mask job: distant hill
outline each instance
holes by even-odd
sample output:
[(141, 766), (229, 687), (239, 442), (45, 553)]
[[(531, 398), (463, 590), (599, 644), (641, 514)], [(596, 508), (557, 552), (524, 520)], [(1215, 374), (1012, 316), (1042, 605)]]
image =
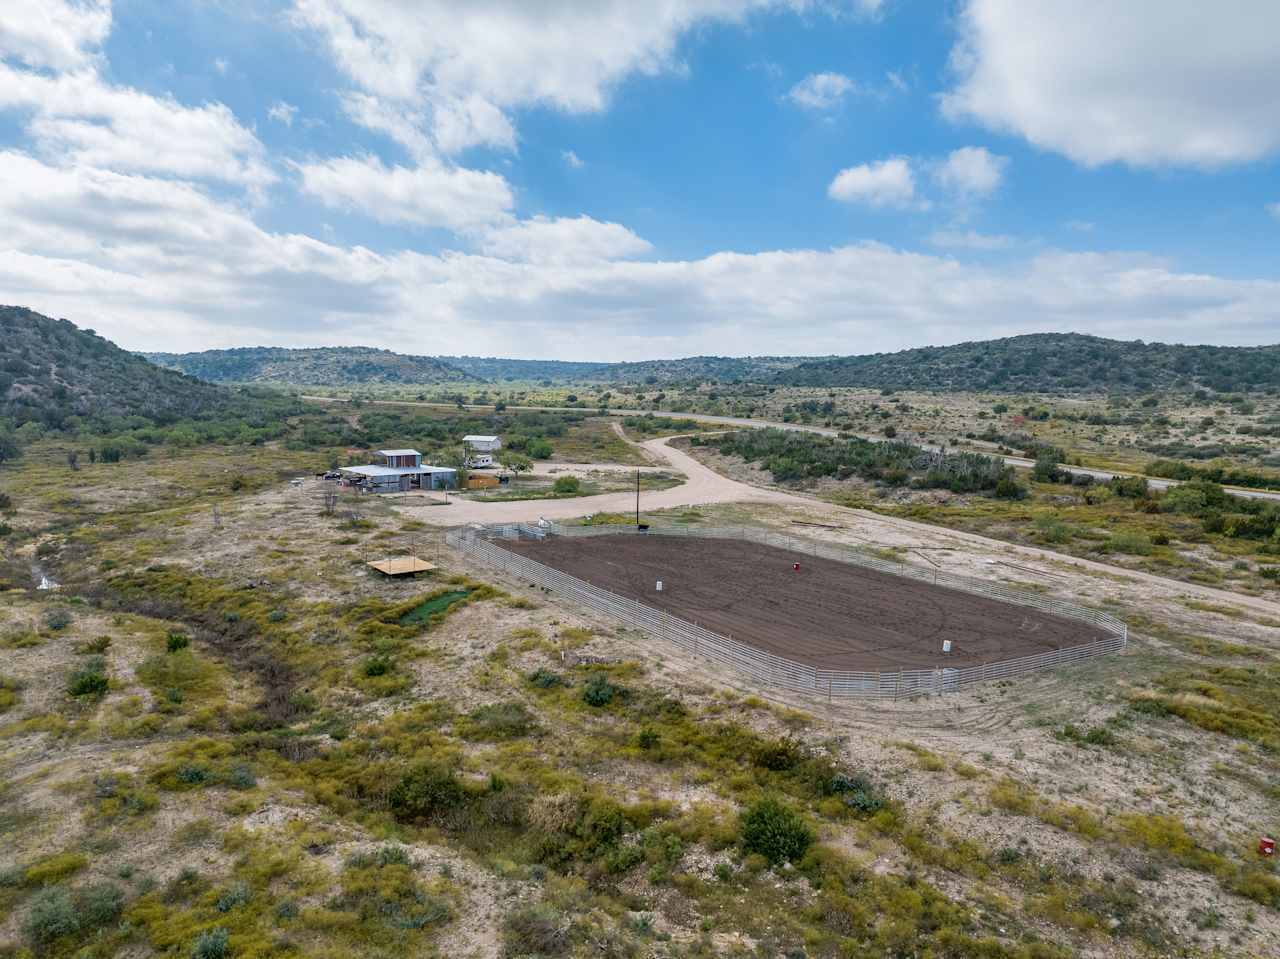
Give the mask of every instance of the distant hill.
[(0, 419), (8, 419), (16, 426), (35, 421), (50, 429), (63, 429), (73, 418), (99, 422), (115, 417), (143, 417), (159, 424), (206, 414), (228, 402), (231, 395), (225, 390), (153, 364), (139, 356), (122, 349), (88, 329), (81, 329), (66, 320), (53, 319), (22, 307), (0, 306)]
[(459, 356), (441, 356), (441, 360), (466, 372), (474, 378), (491, 382), (507, 380), (624, 383), (722, 382), (770, 379), (778, 371), (790, 368), (813, 357), (734, 357), (700, 356), (668, 360), (652, 360), (612, 363), (602, 363)]
[(328, 347), (303, 349), (250, 347), (180, 354), (168, 353), (144, 353), (150, 361), (214, 383), (261, 384), (340, 387), (379, 384), (438, 384), (472, 380), (489, 382), (529, 381), (631, 383), (718, 382), (764, 380), (807, 359), (802, 357), (773, 357), (743, 358), (702, 356), (679, 359), (610, 363), (461, 356), (417, 356), (366, 347)]
[(589, 380), (609, 364), (602, 363), (548, 360), (532, 360), (491, 357), (457, 356), (439, 356), (439, 360), (461, 370), (473, 379), (491, 382), (514, 380), (525, 381), (580, 381)]
[(758, 382), (770, 380), (778, 373), (815, 359), (814, 357), (787, 357), (781, 356), (741, 357), (697, 356), (671, 360), (655, 360), (609, 364), (598, 375), (603, 381), (628, 383), (707, 382)]
[(263, 347), (247, 347), (180, 354), (150, 353), (144, 355), (153, 362), (212, 383), (250, 383), (307, 386), (350, 386), (376, 384), (433, 384), (463, 381), (469, 378), (465, 372), (437, 358), (402, 354), (368, 347), (330, 347), (299, 349)]
[(1052, 333), (1026, 335), (940, 347), (915, 348), (894, 353), (841, 357), (828, 360), (805, 362), (775, 375), (775, 383), (802, 386), (944, 390), (1065, 392), (1069, 391), (1134, 392), (1154, 389), (1207, 387), (1224, 393), (1280, 387), (1280, 346), (1244, 347), (1191, 346), (1113, 340), (1089, 335)]

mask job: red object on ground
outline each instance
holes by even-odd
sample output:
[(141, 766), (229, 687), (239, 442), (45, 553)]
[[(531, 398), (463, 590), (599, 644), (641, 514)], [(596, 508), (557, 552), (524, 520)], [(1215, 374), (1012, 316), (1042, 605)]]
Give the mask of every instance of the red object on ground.
[(1275, 839), (1268, 837), (1262, 837), (1259, 841), (1259, 845), (1258, 850), (1260, 855), (1267, 856), (1271, 856), (1275, 854), (1276, 850), (1276, 843)]
[(799, 564), (798, 562), (793, 564), (793, 570), (797, 572), (801, 571), (800, 570), (800, 562)]

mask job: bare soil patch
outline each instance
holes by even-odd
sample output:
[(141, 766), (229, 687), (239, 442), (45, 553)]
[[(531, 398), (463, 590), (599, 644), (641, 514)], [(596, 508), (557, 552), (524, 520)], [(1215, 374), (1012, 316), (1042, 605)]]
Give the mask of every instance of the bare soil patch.
[[(1083, 644), (1106, 635), (1089, 624), (988, 598), (853, 565), (747, 541), (620, 535), (503, 543), (505, 547), (626, 598), (630, 598), (774, 654), (822, 668), (860, 670), (957, 667), (993, 662)], [(942, 653), (943, 640), (952, 640), (952, 652)]]

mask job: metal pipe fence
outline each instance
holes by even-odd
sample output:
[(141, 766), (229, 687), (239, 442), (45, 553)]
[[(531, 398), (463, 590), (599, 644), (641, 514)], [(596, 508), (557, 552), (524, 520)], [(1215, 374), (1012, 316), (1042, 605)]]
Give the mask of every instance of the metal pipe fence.
[[(897, 698), (957, 691), (975, 683), (998, 680), (1118, 652), (1127, 646), (1127, 624), (1106, 613), (1006, 586), (899, 562), (889, 562), (858, 550), (814, 542), (751, 527), (661, 527), (645, 531), (629, 526), (569, 527), (547, 523), (464, 527), (448, 531), (445, 541), (491, 567), (516, 576), (667, 641), (692, 654), (728, 666), (765, 685), (813, 694), (854, 698)], [(994, 663), (966, 667), (880, 671), (826, 670), (795, 662), (713, 632), (668, 613), (618, 595), (497, 545), (498, 540), (543, 539), (549, 536), (580, 537), (622, 534), (745, 540), (861, 566), (972, 593), (1082, 621), (1106, 631), (1108, 636), (1087, 643)]]

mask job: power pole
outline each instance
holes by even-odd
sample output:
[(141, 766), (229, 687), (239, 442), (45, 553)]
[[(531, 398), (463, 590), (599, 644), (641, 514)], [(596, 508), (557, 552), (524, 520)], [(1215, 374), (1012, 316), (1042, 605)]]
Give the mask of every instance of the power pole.
[(636, 475), (636, 509), (635, 513), (636, 517), (636, 524), (638, 528), (640, 525), (640, 471), (637, 466)]

